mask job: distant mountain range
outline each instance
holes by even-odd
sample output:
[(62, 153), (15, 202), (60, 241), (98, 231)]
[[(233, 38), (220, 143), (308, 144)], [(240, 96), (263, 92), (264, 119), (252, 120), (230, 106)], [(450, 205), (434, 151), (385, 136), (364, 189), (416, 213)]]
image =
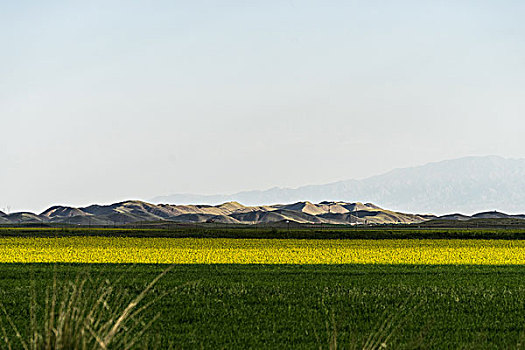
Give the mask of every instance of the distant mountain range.
[(505, 218), (520, 219), (525, 219), (525, 215), (509, 215), (498, 212), (485, 212), (470, 216), (455, 214), (438, 217), (431, 215), (408, 214), (384, 209), (370, 203), (364, 203), (332, 202), (326, 201), (315, 204), (307, 201), (298, 202), (290, 204), (280, 204), (261, 206), (245, 206), (237, 202), (227, 202), (216, 206), (206, 205), (177, 205), (163, 204), (157, 205), (135, 200), (131, 200), (108, 205), (93, 205), (82, 208), (78, 208), (63, 206), (54, 206), (39, 214), (24, 212), (8, 214), (0, 212), (0, 224), (54, 224), (99, 225), (121, 225), (140, 222), (211, 223), (236, 224), (268, 224), (288, 222), (303, 224), (397, 224), (401, 223), (405, 224), (418, 223), (434, 219), (453, 220), (463, 221), (473, 219), (501, 219)]
[[(369, 223), (373, 224), (416, 223), (434, 219), (462, 221), (473, 219), (525, 219), (525, 215), (509, 215), (492, 209), (515, 213), (525, 212), (525, 160), (491, 157), (470, 157), (428, 164), (423, 166), (393, 170), (385, 174), (361, 180), (342, 181), (324, 185), (315, 185), (289, 189), (275, 188), (264, 191), (241, 192), (231, 195), (204, 196), (183, 194), (156, 198), (150, 203), (133, 200), (107, 205), (93, 205), (81, 208), (54, 206), (39, 214), (27, 212), (9, 213), (0, 212), (0, 224), (65, 223), (84, 225), (110, 225), (149, 221), (168, 221), (186, 223), (199, 223), (206, 222), (250, 224), (282, 222), (344, 224)], [(457, 213), (438, 216), (426, 213), (446, 214), (452, 212)], [(366, 205), (355, 200), (366, 200)], [(198, 206), (190, 203), (205, 203)], [(268, 203), (293, 203), (289, 204), (272, 204)], [(471, 216), (464, 214), (478, 212)], [(381, 209), (385, 207), (396, 210)]]
[(405, 212), (412, 212), (442, 214), (453, 212), (472, 213), (497, 209), (505, 212), (516, 213), (525, 212), (525, 159), (510, 159), (494, 156), (485, 157), (469, 157), (433, 163), (416, 167), (396, 169), (384, 174), (360, 180), (349, 180), (320, 185), (313, 185), (296, 188), (274, 188), (262, 191), (248, 191), (227, 195), (207, 195), (179, 194), (157, 197), (149, 200), (154, 203), (175, 203), (179, 204), (204, 203), (213, 205), (230, 201), (238, 201), (247, 205), (262, 205), (270, 203), (288, 203), (307, 200), (313, 202), (329, 200), (334, 201), (353, 202), (357, 200), (376, 203), (382, 206)]

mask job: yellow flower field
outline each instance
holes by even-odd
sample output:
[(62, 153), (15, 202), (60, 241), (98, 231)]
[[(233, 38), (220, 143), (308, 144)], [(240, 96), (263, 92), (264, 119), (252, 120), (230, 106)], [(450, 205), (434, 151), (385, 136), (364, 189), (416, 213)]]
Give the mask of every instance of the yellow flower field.
[(508, 265), (525, 264), (525, 241), (511, 240), (297, 240), (263, 239), (213, 239), (177, 238), (128, 238), (106, 237), (67, 237), (65, 238), (0, 238), (0, 262), (62, 262), (85, 263), (142, 263), (217, 264), (229, 263), (240, 264), (441, 264), (463, 264)]

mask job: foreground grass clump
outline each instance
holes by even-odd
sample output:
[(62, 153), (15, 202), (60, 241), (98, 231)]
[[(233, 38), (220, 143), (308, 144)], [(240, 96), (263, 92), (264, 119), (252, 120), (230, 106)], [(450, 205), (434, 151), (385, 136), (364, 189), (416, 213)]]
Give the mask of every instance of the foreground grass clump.
[[(367, 265), (177, 265), (150, 290), (150, 297), (166, 294), (160, 301), (143, 310), (144, 321), (160, 316), (151, 326), (144, 339), (154, 336), (153, 349), (211, 349), (232, 348), (297, 349), (362, 348), (419, 349), (521, 349), (525, 344), (525, 266), (485, 266)], [(51, 286), (56, 275), (57, 284), (75, 279), (79, 271), (90, 268), (90, 275), (113, 281), (115, 290), (127, 290), (132, 297), (141, 292), (166, 267), (157, 265), (110, 265), (40, 264), (2, 264), (0, 268), (0, 299), (25, 337), (31, 334), (29, 305), (31, 298), (32, 283), (29, 276), (34, 273), (37, 292)], [(7, 328), (10, 338), (15, 335)]]
[[(13, 308), (8, 309), (0, 300), (0, 326), (3, 336), (0, 341), (1, 347), (6, 349), (45, 350), (131, 349), (140, 344), (141, 338), (159, 316), (158, 314), (148, 319), (144, 318), (143, 311), (156, 302), (155, 298), (143, 305), (139, 305), (158, 281), (169, 270), (164, 270), (137, 294), (133, 296), (120, 286), (112, 284), (108, 279), (93, 279), (82, 270), (74, 280), (57, 282), (56, 275), (53, 276), (52, 284), (46, 288), (43, 302), (36, 288), (34, 271), (30, 271), (32, 276), (30, 290), (29, 319), (22, 323), (14, 319)], [(25, 329), (24, 336), (19, 329)], [(145, 343), (141, 344), (145, 348)]]
[(14, 238), (0, 238), (0, 262), (21, 262), (25, 263), (38, 262), (80, 263), (149, 263), (172, 264), (359, 264), (464, 264), (489, 265), (516, 265), (525, 264), (525, 241), (518, 240), (336, 240), (258, 239), (239, 239), (154, 238), (92, 237), (31, 238), (12, 237)]

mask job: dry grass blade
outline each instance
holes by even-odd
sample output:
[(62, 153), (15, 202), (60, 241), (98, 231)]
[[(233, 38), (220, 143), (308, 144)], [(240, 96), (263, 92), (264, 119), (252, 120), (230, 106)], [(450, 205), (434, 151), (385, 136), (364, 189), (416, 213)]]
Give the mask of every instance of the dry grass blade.
[[(45, 336), (45, 344), (44, 346), (46, 350), (51, 350), (54, 342), (53, 340), (56, 336), (55, 327), (55, 316), (57, 297), (57, 288), (56, 273), (56, 269), (53, 275), (53, 281), (51, 295), (51, 305), (49, 310), (46, 310), (46, 315), (50, 315), (46, 319), (46, 323), (44, 327)], [(47, 292), (46, 299), (46, 306), (48, 303), (49, 291)]]
[(395, 317), (396, 316), (392, 314), (388, 314), (388, 310), (385, 310), (382, 317), (383, 321), (382, 321), (380, 326), (379, 327), (375, 332), (370, 334), (367, 340), (367, 341), (363, 347), (363, 350), (370, 350), (375, 349), (375, 346), (374, 346), (378, 339), (381, 339), (381, 336), (385, 331), (391, 325), (392, 321)]
[(29, 350), (27, 343), (24, 340), (18, 329), (7, 312), (3, 304), (4, 303), (0, 303), (0, 307), (6, 319), (15, 333), (16, 337), (20, 341), (21, 345), (24, 349), (25, 350)]
[(124, 350), (128, 350), (132, 348), (137, 342), (151, 326), (159, 317), (160, 319), (160, 313), (158, 313), (155, 317), (151, 319), (148, 323), (144, 325), (134, 338), (124, 349)]
[(396, 312), (392, 313), (387, 309), (383, 314), (384, 319), (378, 330), (370, 335), (362, 350), (373, 350), (386, 348), (388, 343), (392, 337), (402, 325), (404, 320), (406, 320), (420, 304), (409, 308), (408, 305), (411, 300), (407, 300), (397, 308)]
[(171, 270), (174, 266), (170, 266), (170, 267), (166, 269), (152, 281), (149, 284), (138, 296), (131, 301), (118, 318), (104, 339), (104, 343), (106, 346), (111, 343), (111, 342), (123, 323), (130, 315), (132, 311), (140, 302), (160, 279)]
[(36, 287), (35, 283), (34, 274), (32, 274), (31, 283), (30, 313), (30, 328), (32, 331), (32, 336), (29, 341), (30, 346), (32, 350), (38, 350), (37, 346), (39, 335), (37, 328), (37, 317), (36, 312), (37, 306)]
[(2, 331), (3, 337), (3, 339), (6, 345), (8, 350), (11, 350), (12, 348), (9, 338), (7, 334), (7, 332), (5, 328), (1, 322), (0, 323), (0, 327)]
[(332, 350), (336, 350), (338, 345), (337, 340), (337, 330), (335, 318), (335, 314), (332, 308), (331, 314), (331, 318), (332, 330), (330, 340), (330, 344), (329, 348)]

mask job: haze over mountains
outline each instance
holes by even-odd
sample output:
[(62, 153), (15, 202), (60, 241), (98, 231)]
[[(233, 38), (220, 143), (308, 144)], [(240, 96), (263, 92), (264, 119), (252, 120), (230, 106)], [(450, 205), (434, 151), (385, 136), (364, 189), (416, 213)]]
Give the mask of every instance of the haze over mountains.
[[(7, 213), (0, 211), (0, 224), (64, 223), (84, 225), (110, 225), (152, 221), (169, 221), (183, 223), (201, 223), (210, 222), (234, 224), (250, 224), (288, 222), (316, 224), (371, 224), (416, 223), (432, 219), (463, 221), (473, 219), (525, 219), (525, 194), (525, 159), (508, 159), (492, 156), (488, 157), (471, 157), (428, 164), (423, 166), (394, 170), (385, 174), (361, 180), (342, 181), (324, 185), (315, 185), (289, 189), (274, 188), (266, 191), (251, 191), (228, 195), (207, 196), (191, 195), (178, 195), (155, 198), (156, 204), (133, 200), (106, 205), (91, 205), (86, 207), (54, 206), (39, 214), (27, 212)], [(267, 203), (292, 203), (288, 204), (271, 204)], [(464, 213), (478, 213), (470, 216)], [(364, 204), (353, 199), (363, 200)]]
[(512, 213), (525, 213), (525, 159), (508, 159), (496, 156), (469, 157), (432, 163), (416, 167), (396, 169), (384, 174), (360, 180), (349, 180), (320, 185), (313, 185), (294, 188), (274, 188), (262, 191), (246, 191), (228, 195), (208, 195), (178, 194), (153, 198), (152, 203), (196, 203), (217, 204), (229, 201), (238, 201), (247, 205), (261, 205), (271, 203), (288, 203), (307, 200), (313, 202), (318, 202), (327, 200), (348, 202), (359, 201), (376, 203), (385, 208), (390, 208), (404, 212), (430, 213), (439, 215), (458, 212), (465, 214), (495, 210)]

